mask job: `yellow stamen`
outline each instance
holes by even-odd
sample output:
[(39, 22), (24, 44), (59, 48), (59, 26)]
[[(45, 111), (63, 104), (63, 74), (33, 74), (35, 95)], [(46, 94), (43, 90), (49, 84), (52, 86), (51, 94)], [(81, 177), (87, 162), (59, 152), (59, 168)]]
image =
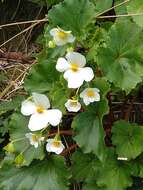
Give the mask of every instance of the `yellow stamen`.
[(79, 67), (78, 64), (74, 63), (72, 63), (71, 66), (71, 70), (75, 72), (78, 71)]
[(37, 109), (38, 114), (39, 113), (43, 113), (44, 112), (44, 108), (42, 106), (38, 106)]
[(58, 33), (58, 37), (62, 39), (65, 39), (67, 37), (67, 33), (66, 33), (63, 31), (59, 31)]
[(61, 146), (61, 142), (60, 141), (56, 141), (56, 140), (52, 142), (52, 145), (57, 148)]
[(88, 90), (86, 94), (88, 97), (94, 97), (95, 95), (94, 91), (92, 90)]
[(34, 134), (32, 136), (32, 141), (37, 142), (38, 140), (37, 136)]
[(77, 100), (70, 100), (70, 105), (73, 106), (77, 106)]

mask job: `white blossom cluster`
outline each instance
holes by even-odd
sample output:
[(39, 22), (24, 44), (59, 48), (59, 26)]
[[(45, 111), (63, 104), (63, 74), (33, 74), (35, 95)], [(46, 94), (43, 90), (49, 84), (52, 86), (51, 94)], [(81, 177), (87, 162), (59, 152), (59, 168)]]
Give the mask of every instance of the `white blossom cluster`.
[[(45, 139), (45, 137), (42, 137), (41, 133), (37, 134), (38, 133), (30, 133), (37, 131), (41, 131), (45, 129), (50, 125), (59, 127), (62, 117), (62, 112), (58, 109), (50, 109), (50, 102), (47, 96), (37, 93), (32, 93), (32, 96), (26, 100), (22, 102), (21, 113), (26, 116), (30, 116), (28, 127), (30, 132), (25, 134), (26, 138), (28, 138), (31, 145), (33, 145), (36, 149)], [(94, 73), (91, 67), (86, 67), (86, 60), (85, 56), (78, 52), (70, 51), (64, 57), (58, 58), (56, 66), (56, 70), (63, 73), (64, 78), (68, 84), (68, 88), (80, 90), (78, 89), (83, 85), (84, 81), (89, 83), (94, 77)], [(77, 39), (73, 36), (71, 31), (65, 31), (60, 28), (54, 28), (50, 30), (50, 34), (53, 38), (53, 40), (49, 42), (49, 46), (53, 47), (65, 45), (67, 43), (73, 43)], [(85, 105), (89, 105), (91, 103), (96, 101), (100, 101), (99, 89), (95, 88), (85, 88), (79, 95), (80, 98), (82, 98)], [(54, 138), (47, 139), (46, 150), (49, 152), (54, 152), (57, 154), (61, 153), (65, 147), (61, 142), (59, 132)], [(78, 112), (81, 108), (81, 104), (76, 96), (67, 100), (65, 104), (66, 109), (70, 112)]]

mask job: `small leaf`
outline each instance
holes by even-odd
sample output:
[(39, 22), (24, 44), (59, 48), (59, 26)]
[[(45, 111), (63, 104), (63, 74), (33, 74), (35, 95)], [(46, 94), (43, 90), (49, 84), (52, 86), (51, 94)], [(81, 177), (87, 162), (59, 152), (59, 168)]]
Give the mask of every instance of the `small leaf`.
[(21, 153), (15, 158), (15, 162), (18, 167), (25, 164), (26, 161), (23, 154)]
[(12, 142), (8, 143), (4, 148), (4, 150), (5, 150), (10, 153), (12, 153), (16, 150), (14, 150), (14, 146)]
[(113, 135), (112, 138), (113, 144), (116, 145), (116, 151), (119, 157), (126, 157), (129, 159), (133, 159), (135, 158), (143, 152), (143, 139), (142, 141), (143, 133), (143, 126), (139, 126), (125, 122), (125, 121), (120, 120), (120, 121), (115, 122), (113, 127), (112, 130)]
[(94, 18), (95, 12), (95, 6), (88, 0), (65, 0), (61, 3), (60, 3), (52, 8), (49, 12), (48, 15), (48, 17), (54, 26), (58, 26), (66, 30), (70, 30), (78, 35), (83, 32), (81, 31), (84, 29), (85, 29), (88, 24), (91, 23), (93, 18)]

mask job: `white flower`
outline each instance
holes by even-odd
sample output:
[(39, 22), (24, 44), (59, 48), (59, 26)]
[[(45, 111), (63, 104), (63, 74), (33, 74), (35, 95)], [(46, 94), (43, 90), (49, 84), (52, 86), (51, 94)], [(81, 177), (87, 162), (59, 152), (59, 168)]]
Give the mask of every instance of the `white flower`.
[(30, 139), (29, 140), (31, 145), (32, 145), (36, 148), (38, 148), (38, 146), (43, 140), (44, 142), (44, 137), (39, 137), (38, 135), (31, 133), (27, 133), (25, 134), (26, 138)]
[(71, 31), (65, 31), (58, 27), (59, 28), (54, 28), (50, 30), (50, 35), (53, 36), (53, 39), (56, 45), (61, 46), (66, 44), (67, 43), (73, 43), (75, 39), (75, 38), (71, 33)]
[(117, 160), (121, 160), (126, 161), (129, 159), (125, 157), (118, 157)]
[(82, 92), (80, 93), (80, 97), (83, 98), (83, 103), (84, 101), (85, 105), (89, 105), (91, 103), (96, 101), (100, 101), (100, 93), (99, 95), (100, 90), (96, 88), (87, 88)]
[(81, 104), (77, 101), (79, 100), (75, 100), (69, 99), (65, 104), (65, 106), (69, 112), (78, 112), (81, 108)]
[(55, 152), (56, 154), (60, 154), (63, 150), (64, 148), (65, 150), (65, 147), (60, 140), (52, 139), (48, 139), (47, 142), (46, 148), (47, 152)]
[(32, 115), (31, 116), (29, 121), (28, 128), (32, 131), (37, 131), (42, 129), (46, 127), (47, 127), (48, 123), (52, 125), (52, 126), (56, 126), (60, 123), (62, 116), (62, 112), (58, 109), (51, 109), (47, 110), (49, 107), (50, 109), (50, 104), (49, 100), (45, 95), (36, 93), (32, 93), (33, 102), (32, 100), (26, 100), (22, 102), (21, 113), (26, 116)]
[(92, 80), (94, 76), (93, 70), (89, 67), (84, 67), (86, 63), (86, 61), (85, 57), (81, 54), (77, 52), (68, 52), (66, 55), (66, 59), (64, 58), (59, 58), (56, 65), (56, 69), (60, 72), (64, 72), (64, 77), (68, 82), (68, 87), (71, 88), (78, 88), (82, 85), (84, 81), (88, 82)]

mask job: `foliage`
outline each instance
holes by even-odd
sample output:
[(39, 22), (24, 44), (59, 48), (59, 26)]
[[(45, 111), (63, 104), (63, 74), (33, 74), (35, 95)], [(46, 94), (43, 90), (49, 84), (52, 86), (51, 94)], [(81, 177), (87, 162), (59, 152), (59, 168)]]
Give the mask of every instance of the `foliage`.
[(33, 162), (33, 163), (29, 168), (25, 167), (18, 169), (8, 165), (5, 165), (3, 174), (0, 178), (0, 187), (6, 189), (4, 190), (13, 189), (20, 190), (27, 189), (38, 190), (39, 188), (42, 190), (46, 189), (49, 190), (57, 189), (62, 190), (66, 190), (67, 188), (67, 180), (69, 176), (68, 172), (64, 164), (64, 163), (63, 159), (55, 156), (52, 157), (46, 160), (40, 162)]
[[(139, 123), (132, 119), (131, 114), (134, 100), (140, 101), (138, 94), (142, 90), (143, 74), (143, 46), (142, 15), (138, 16), (134, 15), (142, 13), (143, 7), (143, 3), (139, 0), (125, 2), (122, 0), (55, 0), (33, 1), (43, 6), (47, 6), (48, 14), (47, 12), (48, 23), (45, 25), (41, 41), (44, 49), (36, 55), (37, 63), (33, 65), (26, 77), (24, 82), (24, 86), (27, 96), (23, 97), (17, 97), (10, 101), (0, 103), (0, 142), (2, 142), (0, 157), (1, 161), (0, 168), (0, 190), (65, 190), (72, 189), (75, 184), (79, 184), (83, 190), (123, 190), (142, 189), (143, 167), (143, 130), (142, 121)], [(114, 106), (113, 101), (120, 103), (117, 109), (121, 109), (121, 114), (114, 113)], [(0, 80), (4, 80), (5, 76), (1, 75)], [(138, 178), (140, 183), (135, 183)], [(29, 128), (31, 121), (33, 126)], [(122, 100), (124, 102), (121, 107)]]

